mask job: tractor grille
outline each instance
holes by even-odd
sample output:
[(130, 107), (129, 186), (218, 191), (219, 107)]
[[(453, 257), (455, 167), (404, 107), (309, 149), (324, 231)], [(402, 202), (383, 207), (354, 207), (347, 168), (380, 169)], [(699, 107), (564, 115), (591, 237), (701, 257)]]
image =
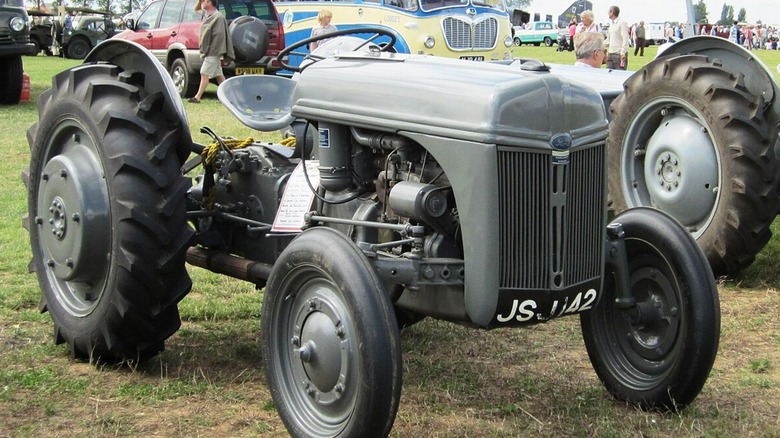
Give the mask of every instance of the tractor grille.
[(569, 163), (553, 165), (550, 152), (532, 152), (502, 149), (498, 153), (499, 180), (500, 274), (499, 287), (503, 289), (562, 289), (600, 276), (602, 267), (602, 248), (604, 239), (605, 149), (603, 143), (571, 152)]
[(491, 17), (482, 18), (477, 21), (473, 21), (465, 17), (447, 17), (443, 19), (442, 24), (445, 39), (448, 47), (454, 50), (486, 50), (494, 48), (496, 44), (498, 32), (498, 19)]

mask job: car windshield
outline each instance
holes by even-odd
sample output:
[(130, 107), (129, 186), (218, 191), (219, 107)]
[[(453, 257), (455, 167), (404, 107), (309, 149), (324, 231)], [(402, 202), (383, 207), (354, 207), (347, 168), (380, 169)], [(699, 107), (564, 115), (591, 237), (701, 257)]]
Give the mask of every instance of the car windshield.
[(420, 2), (422, 10), (429, 11), (446, 8), (457, 7), (465, 7), (471, 5), (479, 7), (486, 7), (496, 9), (502, 11), (506, 11), (506, 4), (505, 0), (415, 0)]

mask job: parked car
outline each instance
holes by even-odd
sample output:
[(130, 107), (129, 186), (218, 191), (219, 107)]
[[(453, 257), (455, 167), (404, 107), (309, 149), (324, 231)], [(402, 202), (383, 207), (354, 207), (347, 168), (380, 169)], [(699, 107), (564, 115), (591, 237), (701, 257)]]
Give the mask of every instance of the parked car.
[(28, 55), (33, 53), (34, 45), (30, 43), (29, 37), (28, 16), (23, 6), (23, 0), (0, 0), (0, 105), (7, 104), (15, 104), (19, 102), (23, 83), (23, 66), (22, 55)]
[(28, 14), (31, 18), (30, 31), (30, 42), (35, 45), (34, 53), (29, 54), (36, 57), (42, 49), (48, 55), (52, 55), (51, 47), (53, 42), (53, 22), (55, 18), (52, 13), (39, 10), (27, 10)]
[[(130, 19), (126, 21), (126, 30), (113, 37), (133, 41), (150, 50), (169, 72), (181, 97), (190, 97), (196, 94), (199, 82), (199, 72), (202, 62), (199, 53), (199, 34), (203, 17), (194, 10), (195, 0), (156, 0), (149, 4), (136, 20)], [(222, 68), (226, 76), (246, 74), (265, 74), (281, 70), (275, 59), (284, 46), (284, 35), (278, 12), (271, 0), (221, 0), (217, 8), (227, 18), (236, 56), (236, 60), (224, 60)]]
[(538, 47), (542, 43), (549, 47), (556, 43), (558, 38), (558, 31), (550, 21), (541, 21), (529, 23), (523, 27), (519, 26), (513, 27), (513, 39), (516, 46), (524, 44), (532, 44)]
[(109, 13), (105, 12), (95, 11), (101, 13), (94, 13), (87, 15), (75, 15), (72, 19), (70, 25), (63, 28), (61, 45), (64, 56), (68, 58), (79, 59), (84, 59), (89, 52), (93, 48), (99, 43), (112, 37), (115, 33), (116, 29)]

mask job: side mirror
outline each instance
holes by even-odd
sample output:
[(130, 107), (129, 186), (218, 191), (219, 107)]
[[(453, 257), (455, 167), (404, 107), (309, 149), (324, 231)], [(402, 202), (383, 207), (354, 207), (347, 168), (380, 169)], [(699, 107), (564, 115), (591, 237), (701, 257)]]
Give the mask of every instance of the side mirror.
[(131, 18), (130, 18), (125, 21), (125, 28), (128, 29), (135, 30), (135, 20)]

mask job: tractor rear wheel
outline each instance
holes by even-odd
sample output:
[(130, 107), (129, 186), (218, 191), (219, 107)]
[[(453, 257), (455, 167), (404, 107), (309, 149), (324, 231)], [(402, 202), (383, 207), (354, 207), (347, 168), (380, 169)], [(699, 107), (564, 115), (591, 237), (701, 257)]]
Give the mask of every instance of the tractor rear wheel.
[(771, 237), (770, 226), (780, 206), (778, 191), (780, 163), (774, 151), (778, 131), (766, 119), (767, 106), (762, 97), (749, 94), (739, 74), (727, 72), (719, 63), (701, 55), (686, 55), (656, 60), (629, 78), (624, 85), (625, 92), (615, 100), (610, 109), (612, 119), (608, 138), (610, 179), (609, 188), (614, 210), (618, 213), (629, 208), (647, 206), (665, 211), (679, 221), (695, 238), (707, 257), (715, 275), (732, 275), (749, 265)]
[(28, 198), (33, 266), (42, 290), (42, 310), (48, 310), (54, 322), (56, 342), (69, 344), (72, 356), (91, 360), (136, 361), (148, 358), (162, 350), (163, 342), (181, 326), (177, 304), (192, 287), (183, 259), (192, 233), (186, 226), (185, 194), (190, 184), (180, 175), (180, 165), (189, 152), (180, 140), (182, 125), (165, 117), (161, 93), (150, 94), (144, 88), (145, 78), (143, 72), (125, 71), (111, 64), (85, 64), (60, 73), (39, 99), (40, 121), (27, 132), (31, 150)]

